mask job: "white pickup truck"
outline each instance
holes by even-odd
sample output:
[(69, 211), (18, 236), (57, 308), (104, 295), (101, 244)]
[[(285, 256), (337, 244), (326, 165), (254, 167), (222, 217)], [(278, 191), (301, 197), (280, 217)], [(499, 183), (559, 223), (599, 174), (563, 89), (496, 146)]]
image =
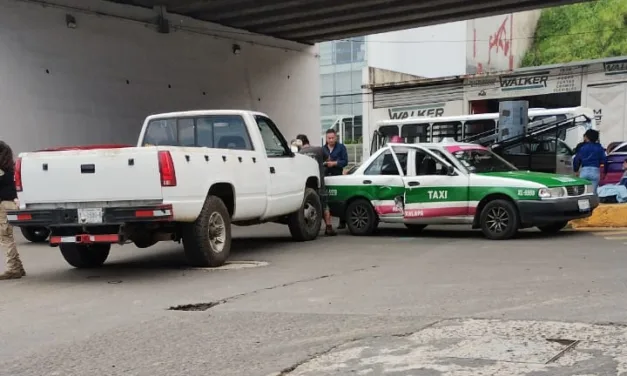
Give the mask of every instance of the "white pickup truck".
[(317, 238), (321, 226), (322, 210), (318, 189), (320, 185), (319, 169), (315, 161), (307, 156), (294, 154), (275, 124), (263, 113), (238, 110), (208, 110), (170, 113), (149, 116), (145, 121), (136, 146), (80, 147), (57, 151), (21, 153), (16, 161), (15, 180), (20, 204), (19, 210), (8, 213), (9, 222), (15, 226), (30, 227), (47, 227), (50, 231), (49, 245), (59, 246), (64, 259), (71, 265), (78, 268), (100, 267), (107, 259), (112, 244), (132, 243), (143, 249), (163, 240), (182, 241), (187, 259), (193, 267), (215, 267), (226, 263), (231, 247), (231, 225), (249, 225), (272, 221), (287, 224), (293, 238), (299, 242)]

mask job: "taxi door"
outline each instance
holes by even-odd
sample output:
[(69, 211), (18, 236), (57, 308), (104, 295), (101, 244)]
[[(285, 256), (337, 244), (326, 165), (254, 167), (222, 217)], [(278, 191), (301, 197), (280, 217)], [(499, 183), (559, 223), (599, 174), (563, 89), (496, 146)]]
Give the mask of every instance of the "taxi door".
[(407, 158), (408, 154), (407, 149), (394, 151), (389, 148), (379, 155), (365, 171), (363, 178), (361, 189), (371, 198), (373, 206), (379, 217), (382, 222), (403, 222), (403, 217), (404, 183), (403, 179), (407, 166)]
[(469, 209), (469, 176), (443, 157), (424, 147), (413, 145), (409, 154), (407, 175), (403, 177), (405, 187), (404, 208), (403, 218), (405, 223), (415, 223), (419, 224), (436, 223), (448, 224), (467, 223), (473, 219)]

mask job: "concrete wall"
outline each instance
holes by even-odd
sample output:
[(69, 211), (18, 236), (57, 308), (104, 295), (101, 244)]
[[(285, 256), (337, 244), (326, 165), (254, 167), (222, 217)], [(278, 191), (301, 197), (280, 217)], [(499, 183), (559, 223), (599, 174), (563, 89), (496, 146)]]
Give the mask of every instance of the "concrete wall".
[[(275, 120), (287, 138), (293, 137), (298, 133), (318, 134), (320, 110), (318, 64), (316, 48), (258, 36), (170, 15), (173, 26), (169, 34), (158, 34), (155, 26), (144, 23), (156, 19), (154, 11), (91, 0), (54, 1), (69, 7), (48, 7), (20, 1), (0, 0), (0, 92), (0, 137), (11, 144), (17, 152), (53, 146), (111, 142), (135, 143), (144, 117), (153, 113), (186, 109), (243, 108), (264, 111)], [(65, 18), (68, 13), (76, 17), (77, 27), (73, 29), (67, 27)], [(232, 54), (233, 42), (241, 46), (241, 55)], [(99, 11), (116, 17), (93, 15), (93, 11)], [(72, 8), (91, 9), (87, 13)]]
[(384, 69), (425, 77), (437, 77), (463, 74), (465, 70), (466, 52), (465, 43), (466, 37), (466, 21), (444, 24), (386, 33), (371, 35), (366, 38), (367, 61), (369, 66)]
[(467, 55), (467, 73), (471, 74), (485, 72), (510, 70), (519, 68), (525, 53), (533, 41), (533, 37), (541, 11), (533, 10), (471, 20), (467, 21), (467, 41), (466, 45)]

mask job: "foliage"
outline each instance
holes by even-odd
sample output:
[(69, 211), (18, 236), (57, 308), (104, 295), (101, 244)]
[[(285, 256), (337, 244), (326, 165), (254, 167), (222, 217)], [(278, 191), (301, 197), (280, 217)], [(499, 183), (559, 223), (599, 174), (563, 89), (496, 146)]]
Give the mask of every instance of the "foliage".
[(599, 0), (558, 7), (544, 9), (541, 14), (534, 37), (533, 44), (522, 60), (522, 66), (536, 66), (627, 55), (627, 0)]

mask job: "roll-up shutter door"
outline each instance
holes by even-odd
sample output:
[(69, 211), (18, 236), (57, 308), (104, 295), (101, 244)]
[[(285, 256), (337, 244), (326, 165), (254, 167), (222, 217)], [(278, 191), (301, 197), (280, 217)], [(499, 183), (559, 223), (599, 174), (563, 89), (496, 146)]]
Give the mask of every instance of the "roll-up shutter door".
[(386, 108), (400, 106), (423, 105), (437, 103), (444, 103), (454, 101), (463, 100), (463, 84), (461, 83), (445, 84), (434, 86), (429, 86), (395, 89), (375, 89), (373, 96), (373, 108)]

